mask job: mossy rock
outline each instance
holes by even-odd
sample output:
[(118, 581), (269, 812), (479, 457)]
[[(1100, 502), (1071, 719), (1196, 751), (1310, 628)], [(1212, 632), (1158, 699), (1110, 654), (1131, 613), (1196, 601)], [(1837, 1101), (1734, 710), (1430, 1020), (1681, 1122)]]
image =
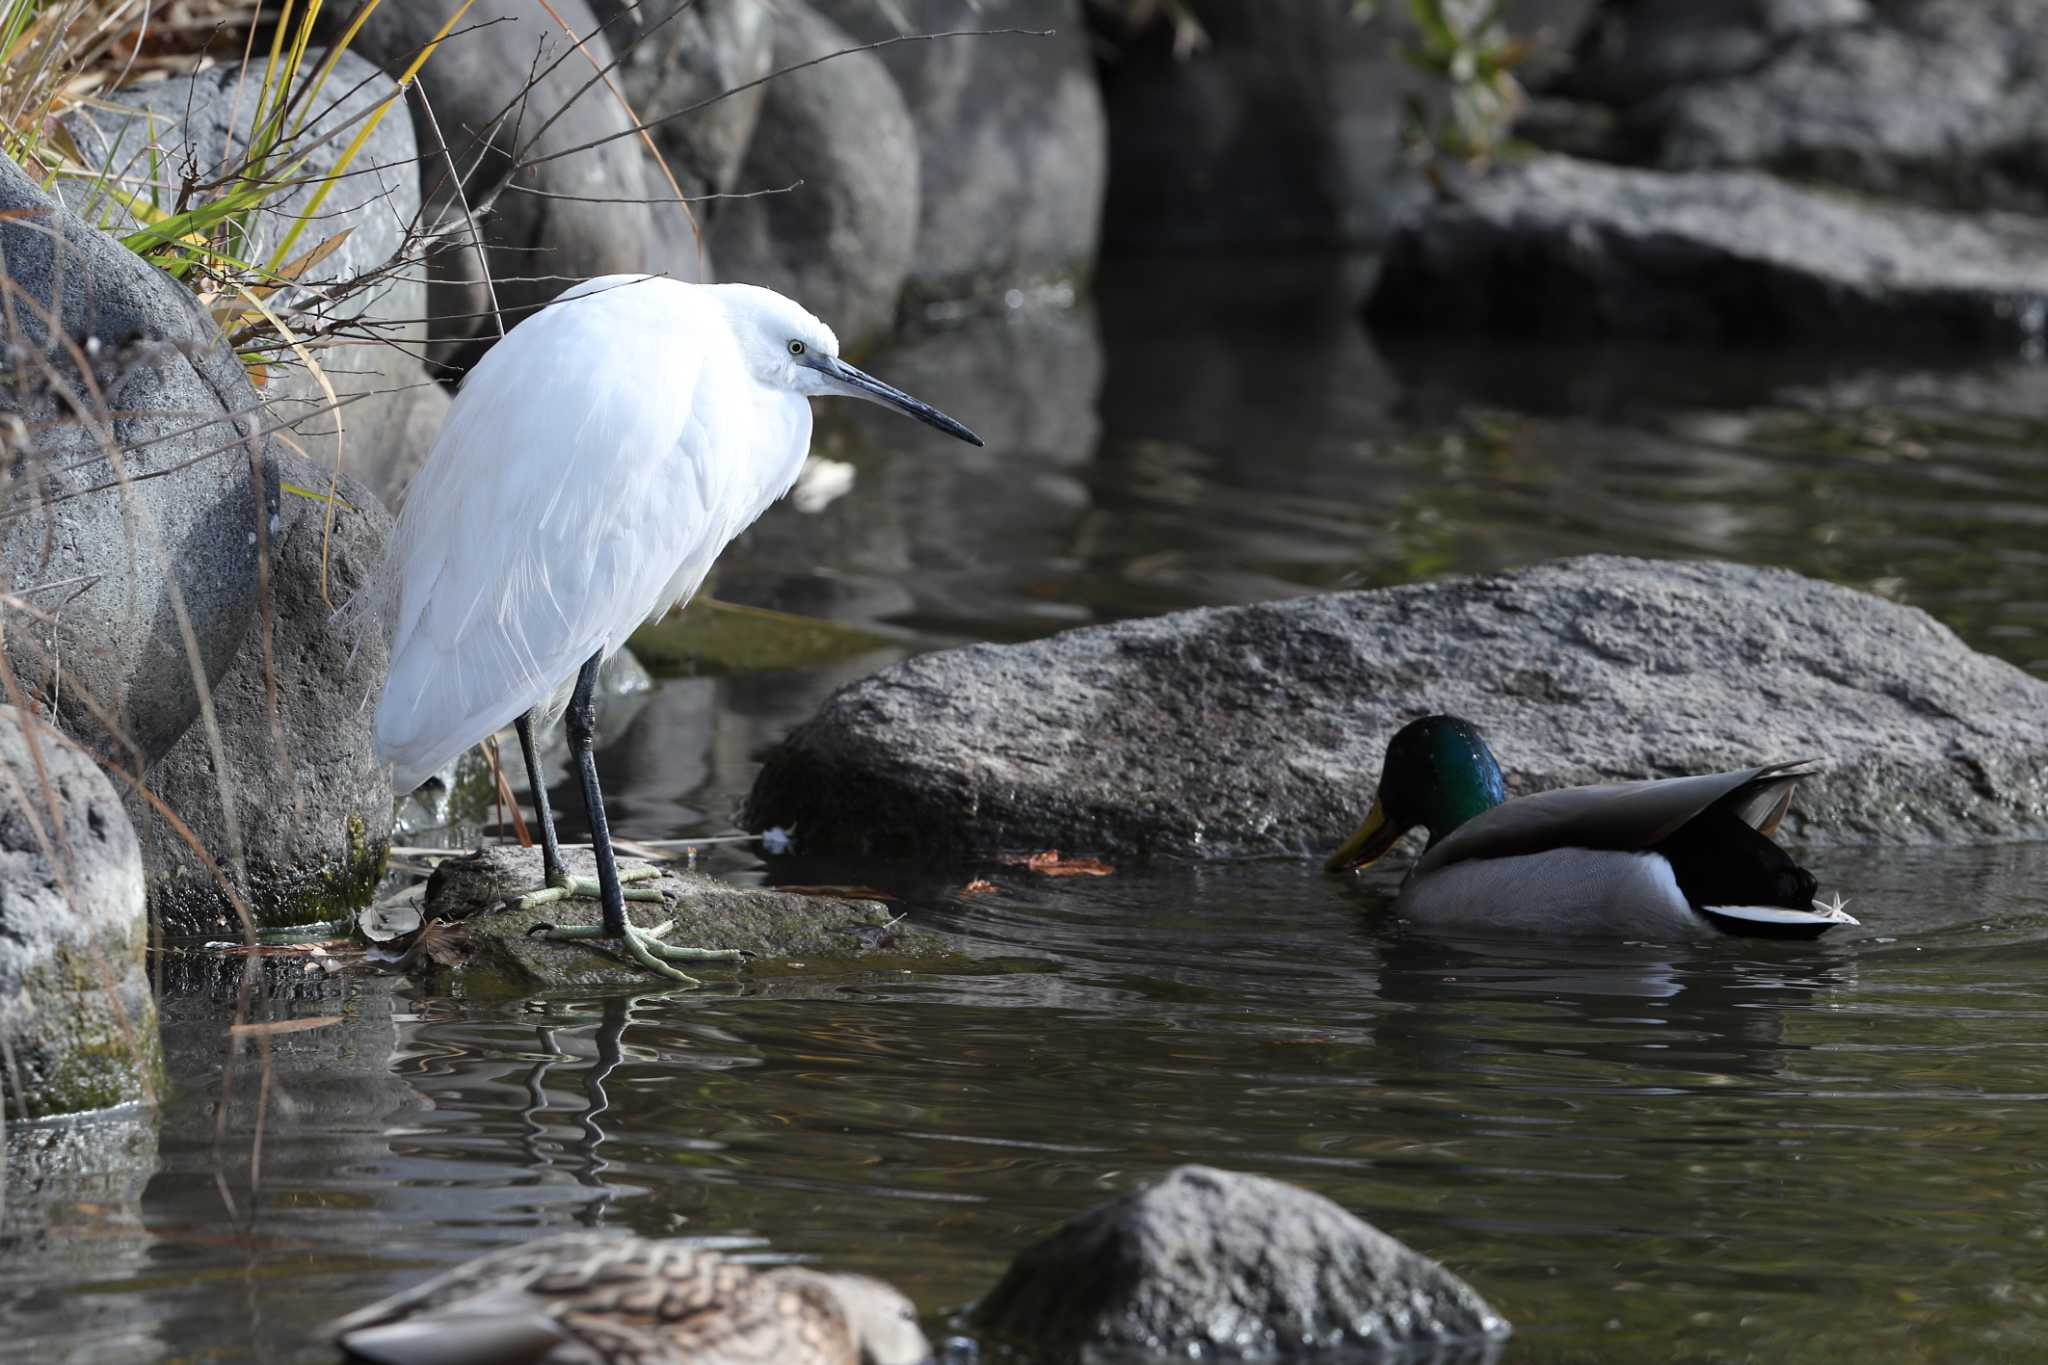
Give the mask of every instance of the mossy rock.
[(0, 1069), (0, 1098), (10, 1119), (85, 1112), (156, 1097), (163, 1079), (154, 1005), (144, 969), (147, 926), (140, 846), (111, 782), (80, 749), (53, 730), (9, 707), (0, 707), (0, 762), (11, 768), (14, 798), (0, 797), (0, 1038), (7, 1045), (9, 1065)]
[[(631, 901), (626, 908), (634, 923), (646, 929), (672, 919), (671, 944), (739, 949), (750, 955), (741, 967), (720, 963), (678, 964), (708, 985), (862, 970), (987, 969), (962, 944), (947, 936), (911, 926), (882, 901), (728, 885), (707, 875), (664, 866), (657, 877), (629, 885), (661, 892), (663, 902)], [(593, 899), (567, 899), (526, 911), (505, 910), (505, 902), (544, 883), (540, 850), (493, 847), (441, 863), (428, 883), (425, 911), (431, 926), (454, 926), (445, 957), (459, 957), (466, 989), (523, 993), (552, 987), (645, 986), (664, 983), (607, 943), (562, 943), (532, 936), (535, 925), (597, 925), (601, 910)], [(594, 861), (589, 849), (567, 849), (563, 861), (573, 875), (594, 876)], [(422, 972), (438, 969), (437, 954), (422, 951), (413, 957)], [(621, 867), (646, 865), (629, 859)]]

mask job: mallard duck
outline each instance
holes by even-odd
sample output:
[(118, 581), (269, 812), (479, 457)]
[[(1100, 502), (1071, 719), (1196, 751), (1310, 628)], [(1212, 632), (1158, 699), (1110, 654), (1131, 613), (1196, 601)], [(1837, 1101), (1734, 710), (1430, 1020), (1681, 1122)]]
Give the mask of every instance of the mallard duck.
[(722, 1365), (772, 1361), (798, 1365), (917, 1365), (932, 1354), (909, 1300), (881, 1280), (791, 1267), (759, 1268), (683, 1242), (604, 1233), (573, 1233), (494, 1252), (334, 1322), (326, 1331), (349, 1357), (385, 1365)]
[(1697, 937), (1728, 933), (1810, 939), (1837, 925), (1858, 923), (1840, 906), (1815, 900), (1816, 880), (1771, 840), (1799, 780), (1813, 772), (1806, 760), (1691, 777), (1569, 788), (1508, 800), (1500, 766), (1476, 727), (1458, 717), (1438, 714), (1409, 723), (1390, 741), (1376, 800), (1362, 825), (1326, 862), (1330, 871), (1355, 871), (1382, 856), (1412, 827), (1426, 828), (1430, 841), (1399, 892), (1394, 910), (1420, 924), (1452, 929), (1529, 931), (1652, 938)]

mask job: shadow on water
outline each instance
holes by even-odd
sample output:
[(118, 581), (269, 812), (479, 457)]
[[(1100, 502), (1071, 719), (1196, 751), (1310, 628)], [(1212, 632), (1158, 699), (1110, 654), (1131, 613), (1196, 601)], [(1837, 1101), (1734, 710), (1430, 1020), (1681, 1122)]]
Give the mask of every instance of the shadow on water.
[[(768, 998), (743, 980), (701, 991), (483, 1000), (280, 956), (263, 964), (284, 1014), (316, 1025), (270, 1038), (267, 1073), (248, 1042), (223, 1080), (240, 963), (190, 962), (163, 1002), (170, 1097), (129, 1178), (50, 1186), (0, 1262), (1, 1351), (38, 1359), (320, 1360), (311, 1325), (469, 1254), (550, 1228), (598, 1225), (691, 1236), (888, 1276), (916, 1297), (936, 1330), (1051, 1224), (1177, 1162), (1198, 1161), (1281, 1176), (1329, 1195), (1464, 1274), (1519, 1325), (1507, 1362), (1862, 1358), (1912, 1362), (2037, 1359), (2047, 1332), (2048, 846), (1969, 850), (1820, 850), (1812, 863), (1864, 923), (1811, 944), (1592, 944), (1433, 939), (1388, 922), (1392, 874), (1342, 881), (1292, 863), (1118, 869), (1110, 878), (1043, 879), (1015, 868), (802, 864), (722, 847), (707, 865), (741, 881), (868, 883), (1018, 970), (821, 976), (803, 998)], [(734, 600), (910, 629), (916, 645), (1023, 636), (1133, 613), (1474, 570), (1596, 548), (1780, 562), (1925, 605), (1977, 644), (2037, 670), (2048, 660), (2048, 504), (2036, 455), (2048, 390), (2021, 364), (1959, 373), (1658, 357), (1631, 370), (1586, 356), (1377, 347), (1354, 322), (1358, 264), (1304, 261), (1263, 268), (1117, 265), (1095, 310), (1025, 311), (909, 342), (872, 366), (993, 437), (976, 452), (875, 412), (822, 409), (821, 451), (857, 467), (852, 490), (816, 513), (776, 510), (728, 555), (717, 590)], [(663, 838), (721, 832), (765, 747), (886, 654), (802, 673), (668, 680), (618, 713), (600, 755), (622, 833)]]

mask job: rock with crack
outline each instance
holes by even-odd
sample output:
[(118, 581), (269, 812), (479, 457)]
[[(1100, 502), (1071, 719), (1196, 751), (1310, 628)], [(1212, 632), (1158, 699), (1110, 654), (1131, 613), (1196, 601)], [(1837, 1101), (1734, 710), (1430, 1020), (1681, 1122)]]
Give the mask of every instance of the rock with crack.
[[(898, 300), (911, 269), (921, 204), (916, 128), (896, 82), (877, 54), (856, 51), (771, 81), (738, 178), (746, 189), (772, 192), (720, 204), (709, 233), (713, 255), (727, 278), (768, 286), (798, 300), (833, 328), (848, 351), (887, 334), (895, 320)], [(778, 69), (855, 46), (848, 34), (797, 0), (777, 6), (773, 63)]]
[(1025, 30), (1021, 34), (898, 43), (878, 53), (901, 89), (916, 130), (921, 214), (905, 299), (909, 304), (990, 295), (1086, 274), (1095, 260), (1106, 181), (1108, 131), (1080, 0), (981, 0), (966, 25), (956, 0), (914, 0), (884, 7), (869, 0), (817, 0), (821, 11), (860, 42), (961, 28)]
[[(745, 190), (736, 179), (759, 116), (767, 86), (757, 84), (773, 70), (775, 12), (759, 0), (590, 0), (614, 48), (625, 55), (618, 74), (621, 87), (642, 120), (653, 124), (649, 131), (686, 194), (692, 197)], [(710, 217), (717, 205), (709, 201), (692, 206), (692, 212)], [(687, 117), (671, 117), (688, 108)]]
[[(337, 621), (335, 608), (354, 601), (376, 574), (393, 519), (367, 486), (351, 477), (340, 480), (330, 518), (328, 469), (288, 454), (278, 460), (284, 505), (269, 530), (264, 599), (243, 648), (212, 697), (226, 769), (219, 768), (206, 726), (194, 724), (150, 774), (146, 782), (163, 806), (176, 813), (234, 885), (262, 929), (288, 928), (346, 921), (370, 900), (382, 868), (394, 817), (389, 768), (373, 752), (373, 701), (385, 673), (388, 646), (374, 619), (358, 610)], [(130, 803), (148, 869), (150, 902), (164, 933), (172, 936), (241, 937), (239, 917), (207, 864), (152, 803), (136, 797)]]
[(995, 1336), (1069, 1358), (1256, 1360), (1313, 1356), (1482, 1360), (1510, 1326), (1473, 1288), (1437, 1263), (1322, 1197), (1285, 1182), (1189, 1164), (1138, 1190), (1082, 1214), (1019, 1254), (996, 1287), (971, 1312), (972, 1325)]
[(6, 311), (6, 351), (19, 366), (0, 387), (11, 472), (0, 518), (0, 588), (24, 604), (10, 611), (4, 657), (23, 687), (55, 711), (65, 731), (136, 772), (165, 754), (201, 711), (200, 682), (216, 682), (228, 667), (256, 610), (257, 523), (278, 510), (267, 417), (240, 361), (190, 291), (46, 196), (13, 162), (0, 156), (0, 253), (17, 306)]
[[(506, 328), (580, 279), (629, 270), (695, 281), (703, 276), (703, 260), (689, 220), (639, 138), (631, 111), (596, 74), (612, 62), (616, 49), (586, 0), (476, 0), (422, 69), (411, 99), (420, 150), (419, 173), (429, 220), (462, 224), (467, 211), (490, 201), (473, 230), (460, 229), (429, 260), (430, 358), (465, 369), (500, 335), (493, 300)], [(408, 0), (369, 12), (350, 49), (398, 74), (462, 7), (463, 0)], [(338, 8), (327, 22), (337, 28), (353, 21), (354, 9)]]
[(2048, 337), (2048, 224), (2014, 214), (1956, 215), (1800, 187), (1749, 170), (1666, 174), (1545, 155), (1499, 170), (1404, 222), (1391, 240), (1365, 314), (1376, 330), (1587, 339), (1624, 338), (1741, 343), (1827, 338), (1858, 346), (2028, 348)]
[[(880, 901), (733, 886), (705, 875), (663, 865), (659, 877), (630, 885), (663, 893), (664, 902), (631, 901), (626, 911), (642, 928), (673, 921), (667, 941), (676, 945), (741, 950), (750, 955), (742, 977), (774, 976), (826, 964), (839, 968), (927, 967), (961, 963), (963, 950), (949, 938), (910, 926)], [(424, 969), (440, 955), (461, 961), (469, 989), (497, 983), (516, 991), (555, 986), (648, 985), (651, 979), (640, 966), (606, 946), (546, 941), (529, 933), (537, 924), (574, 925), (600, 923), (598, 902), (572, 898), (528, 910), (506, 911), (507, 900), (544, 884), (540, 849), (490, 848), (441, 863), (428, 882), (425, 907), (431, 936), (458, 926), (463, 942), (438, 955), (432, 938), (413, 959)], [(563, 859), (572, 876), (594, 876), (595, 864), (589, 848), (565, 848)], [(690, 971), (710, 985), (734, 979), (734, 968), (710, 963)]]
[(1464, 715), (1487, 733), (1515, 791), (1713, 771), (1802, 756), (1823, 760), (1826, 770), (1802, 785), (1785, 830), (1808, 842), (1966, 842), (2039, 836), (2048, 829), (2048, 682), (1970, 649), (1923, 611), (1773, 568), (1591, 556), (1494, 575), (1191, 612), (1080, 629), (1021, 645), (981, 645), (919, 656), (841, 690), (767, 758), (741, 817), (745, 828), (794, 827), (801, 849), (932, 857), (1026, 847), (1200, 858), (1328, 852), (1370, 804), (1389, 737), (1407, 720), (1434, 710)]

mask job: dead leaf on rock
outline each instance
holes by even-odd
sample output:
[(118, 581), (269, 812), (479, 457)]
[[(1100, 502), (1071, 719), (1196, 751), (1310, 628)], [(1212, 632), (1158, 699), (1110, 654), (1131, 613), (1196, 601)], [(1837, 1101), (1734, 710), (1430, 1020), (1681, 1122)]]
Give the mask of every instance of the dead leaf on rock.
[(977, 878), (964, 886), (959, 894), (970, 895), (976, 895), (994, 893), (998, 888), (994, 883), (986, 879)]
[(468, 959), (467, 925), (435, 922), (425, 925), (409, 951), (408, 956), (423, 955), (444, 967), (459, 967)]
[(1064, 858), (1057, 849), (1048, 849), (1032, 855), (1013, 855), (999, 860), (1007, 864), (1023, 866), (1030, 871), (1049, 876), (1110, 876), (1114, 870), (1110, 865), (1098, 859), (1086, 857)]

